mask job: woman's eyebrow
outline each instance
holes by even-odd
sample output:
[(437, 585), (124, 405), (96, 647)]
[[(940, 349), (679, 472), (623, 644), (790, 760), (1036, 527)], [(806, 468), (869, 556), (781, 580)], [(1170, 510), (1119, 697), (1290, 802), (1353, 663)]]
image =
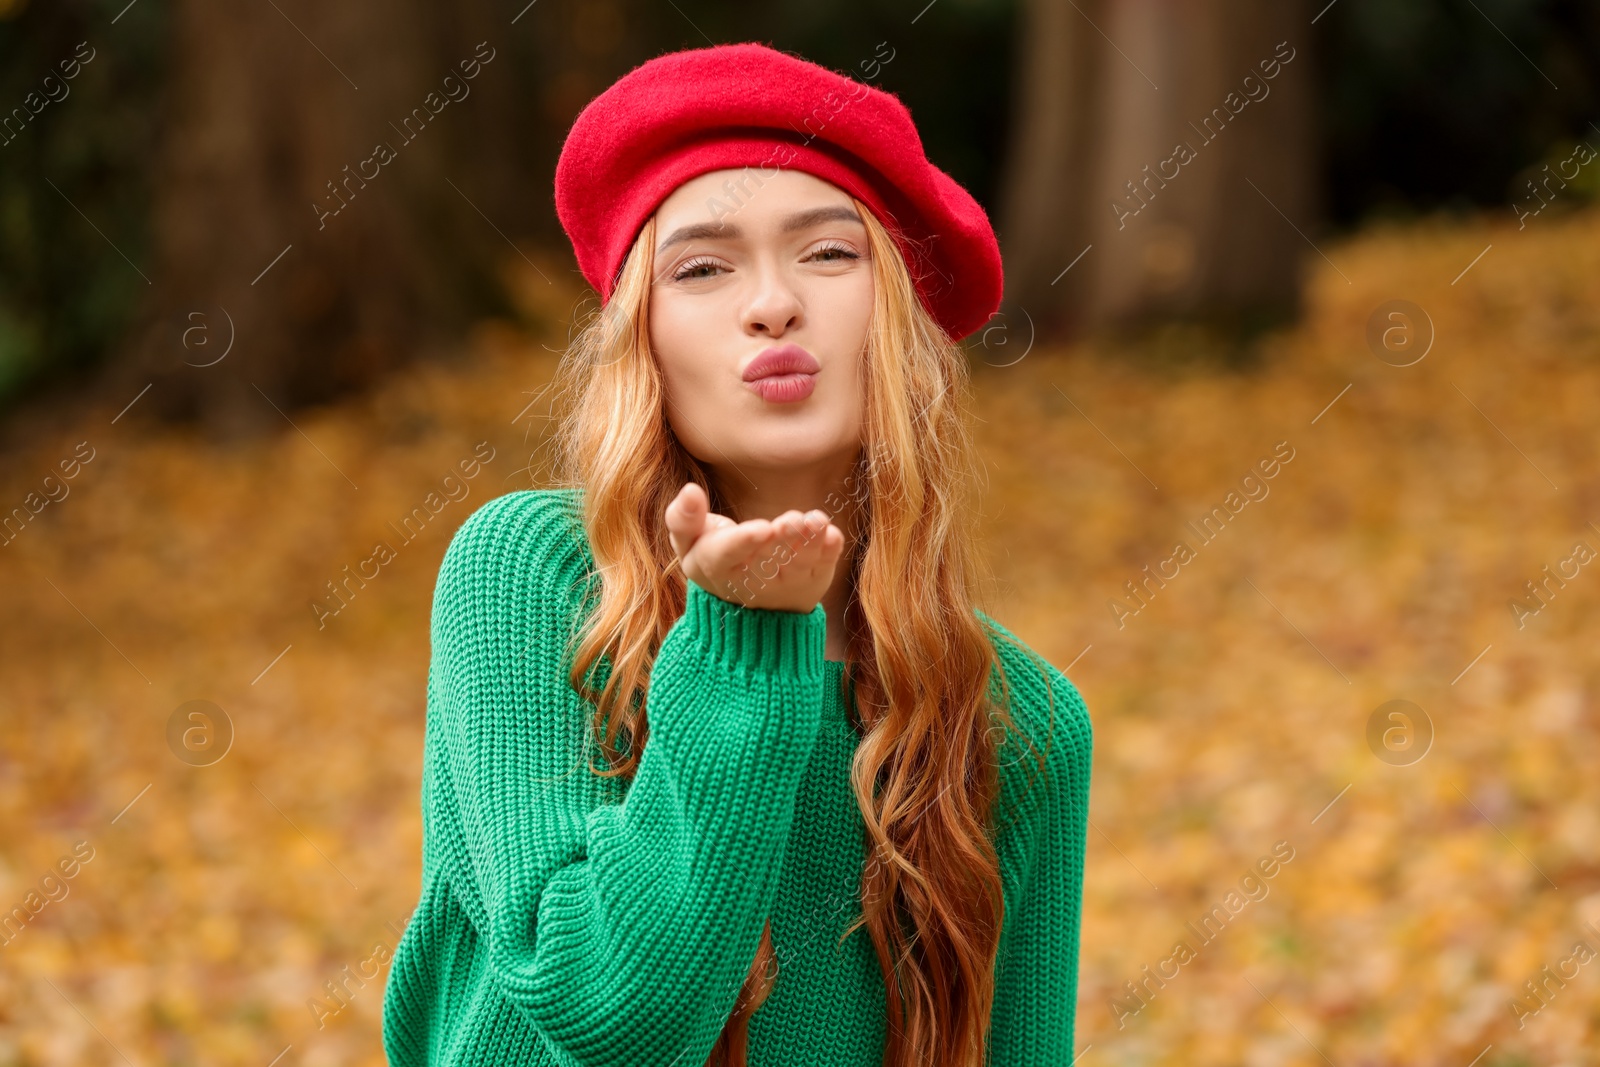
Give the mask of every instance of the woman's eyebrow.
[[(864, 228), (864, 224), (854, 208), (842, 205), (831, 205), (795, 213), (785, 218), (780, 227), (780, 232), (790, 233), (806, 229), (824, 222), (840, 221), (853, 223)], [(744, 236), (744, 232), (736, 223), (723, 222), (719, 223), (699, 223), (679, 228), (657, 247), (658, 256), (671, 246), (688, 241), (704, 239), (737, 239)]]

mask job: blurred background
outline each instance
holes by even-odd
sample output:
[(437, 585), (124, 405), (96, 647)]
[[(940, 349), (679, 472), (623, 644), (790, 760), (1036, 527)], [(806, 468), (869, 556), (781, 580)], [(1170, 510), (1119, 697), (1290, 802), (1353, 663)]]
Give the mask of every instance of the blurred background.
[[(0, 1064), (379, 1064), (384, 966), (419, 889), (421, 757), (431, 589), (451, 532), (488, 498), (548, 483), (551, 375), (573, 324), (594, 307), (552, 210), (552, 169), (579, 108), (631, 67), (667, 50), (759, 39), (895, 93), (913, 110), (931, 159), (970, 189), (995, 221), (1007, 265), (1006, 305), (968, 344), (988, 480), (978, 521), (997, 579), (986, 591), (992, 612), (1076, 681), (1097, 727), (1076, 1030), (1082, 1065), (1546, 1067), (1600, 1063), (1600, 563), (1600, 6), (1581, 0), (865, 0), (724, 5), (681, 0), (342, 0), (0, 0), (0, 1010)], [(1264, 857), (1278, 859), (1273, 878), (1240, 884)]]

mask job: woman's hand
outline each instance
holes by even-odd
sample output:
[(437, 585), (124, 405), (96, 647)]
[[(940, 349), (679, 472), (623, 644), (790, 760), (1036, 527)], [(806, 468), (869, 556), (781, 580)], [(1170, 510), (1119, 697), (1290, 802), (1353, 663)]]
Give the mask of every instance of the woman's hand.
[(773, 520), (753, 519), (739, 524), (725, 516), (709, 512), (709, 500), (700, 485), (687, 482), (664, 512), (671, 542), (687, 578), (719, 598), (748, 607), (806, 613), (814, 609), (832, 581), (844, 544), (843, 534), (820, 509), (805, 513), (792, 509)]

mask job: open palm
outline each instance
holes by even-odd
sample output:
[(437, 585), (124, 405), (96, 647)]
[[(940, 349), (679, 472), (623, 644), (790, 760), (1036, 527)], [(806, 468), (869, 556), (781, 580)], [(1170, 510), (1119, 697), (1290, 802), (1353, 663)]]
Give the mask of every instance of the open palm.
[(771, 520), (756, 518), (741, 523), (709, 511), (709, 499), (701, 486), (689, 481), (668, 506), (664, 515), (671, 542), (688, 579), (720, 598), (749, 607), (807, 613), (814, 609), (831, 583), (844, 545), (844, 535), (825, 512), (790, 510)]

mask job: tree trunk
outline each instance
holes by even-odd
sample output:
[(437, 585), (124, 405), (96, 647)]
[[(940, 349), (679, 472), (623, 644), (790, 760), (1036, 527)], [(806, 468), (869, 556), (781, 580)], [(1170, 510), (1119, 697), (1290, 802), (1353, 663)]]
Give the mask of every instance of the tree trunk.
[(308, 0), (179, 0), (173, 9), (174, 60), (158, 157), (150, 302), (125, 351), (111, 361), (102, 385), (129, 398), (153, 382), (138, 406), (146, 416), (199, 420), (217, 437), (246, 435), (285, 425), (283, 412), (363, 388), (447, 334), (494, 298), (490, 265), (506, 246), (466, 197), (488, 212), (501, 207), (514, 182), (495, 147), (508, 128), (514, 71), (505, 56), (506, 20), (488, 18), (487, 0), (313, 3)]
[(1001, 182), (1000, 236), (1007, 277), (1002, 319), (1008, 333), (1023, 329), (1023, 311), (1042, 334), (1057, 336), (1078, 330), (1087, 292), (1085, 259), (1073, 263), (1088, 241), (1092, 170), (1089, 148), (1102, 137), (1095, 126), (1105, 116), (1090, 104), (1097, 96), (1108, 49), (1089, 21), (1104, 22), (1107, 0), (1082, 0), (1076, 5), (1059, 0), (1028, 0), (1019, 19), (1015, 130)]
[(1071, 333), (1168, 317), (1202, 316), (1236, 322), (1278, 318), (1297, 309), (1303, 258), (1318, 255), (1301, 232), (1316, 240), (1309, 13), (1301, 0), (1102, 0), (1098, 3), (1031, 0), (1023, 9), (1019, 119), (1001, 216), (1008, 271), (1007, 319), (1020, 320), (1023, 308), (1045, 334)]

